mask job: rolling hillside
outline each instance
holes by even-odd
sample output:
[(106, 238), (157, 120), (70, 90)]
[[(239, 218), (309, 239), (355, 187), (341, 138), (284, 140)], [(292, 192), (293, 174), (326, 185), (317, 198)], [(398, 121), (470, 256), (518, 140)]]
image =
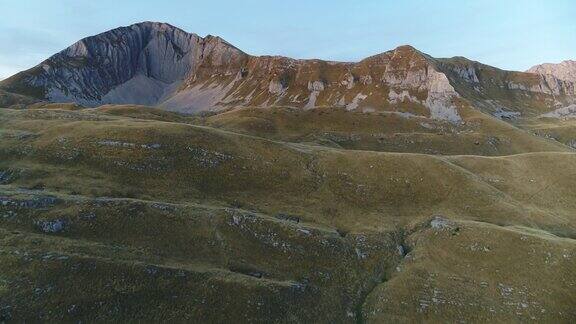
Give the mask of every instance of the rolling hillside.
[(37, 66), (0, 81), (0, 322), (187, 322), (290, 323), (537, 322), (572, 323), (576, 322), (576, 154), (576, 93), (571, 62), (536, 67), (526, 72), (505, 71), (461, 57), (435, 58), (407, 45), (353, 63), (249, 55), (217, 36), (200, 37), (165, 23), (143, 22), (83, 39)]
[[(328, 145), (308, 140), (310, 133), (334, 132), (364, 134), (379, 130), (390, 116), (356, 114), (345, 111), (240, 110), (208, 117), (188, 117), (151, 108), (131, 106), (109, 106), (96, 109), (62, 110), (55, 107), (22, 110), (0, 109), (0, 181), (0, 228), (2, 235), (2, 318), (37, 320), (173, 320), (188, 319), (212, 321), (317, 321), (326, 322), (442, 320), (549, 321), (569, 322), (576, 316), (572, 291), (576, 281), (571, 269), (576, 265), (576, 223), (573, 185), (576, 181), (575, 154), (568, 147), (515, 128), (508, 136), (517, 136), (500, 150), (474, 155), (451, 137), (438, 136), (438, 147), (454, 147), (442, 155), (422, 154), (422, 145), (416, 142), (392, 153), (373, 143)], [(273, 132), (247, 127), (252, 114), (271, 121)], [(487, 118), (485, 124), (507, 130), (507, 124)], [(393, 123), (406, 137), (411, 126)]]

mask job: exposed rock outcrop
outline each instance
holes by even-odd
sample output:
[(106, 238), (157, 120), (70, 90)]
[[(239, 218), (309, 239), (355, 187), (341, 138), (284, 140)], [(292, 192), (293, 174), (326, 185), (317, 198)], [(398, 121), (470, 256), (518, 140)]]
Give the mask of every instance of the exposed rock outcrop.
[[(80, 41), (37, 66), (0, 82), (0, 88), (46, 100), (58, 102), (76, 102), (86, 106), (96, 106), (104, 104), (138, 104), (159, 106), (169, 110), (189, 113), (235, 106), (289, 106), (307, 109), (318, 107), (345, 107), (349, 110), (375, 111), (384, 110), (457, 123), (462, 119), (459, 110), (468, 102), (473, 106), (493, 112), (503, 110), (515, 112), (536, 104), (556, 109), (559, 104), (571, 104), (576, 93), (571, 74), (565, 71), (566, 78), (562, 79), (554, 75), (504, 71), (462, 58), (435, 59), (409, 46), (401, 46), (393, 50), (370, 57), (356, 63), (300, 60), (277, 56), (250, 56), (218, 37), (208, 36), (203, 38), (164, 23), (145, 22), (127, 27), (118, 28)], [(523, 98), (510, 101), (510, 92), (523, 92)]]
[(558, 64), (544, 63), (546, 64), (537, 65), (529, 69), (527, 72), (532, 73), (543, 75), (550, 75), (558, 79), (572, 82), (576, 82), (576, 61), (571, 60), (567, 60), (562, 62)]

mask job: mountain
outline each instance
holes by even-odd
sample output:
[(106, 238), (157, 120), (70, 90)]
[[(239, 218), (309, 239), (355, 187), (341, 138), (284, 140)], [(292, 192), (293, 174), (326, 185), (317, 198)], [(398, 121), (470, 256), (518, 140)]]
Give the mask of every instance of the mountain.
[(256, 56), (248, 55), (219, 37), (209, 36), (203, 38), (164, 23), (146, 22), (119, 28), (80, 41), (31, 69), (0, 82), (0, 89), (55, 102), (76, 102), (86, 106), (98, 106), (104, 104), (138, 104), (158, 106), (168, 110), (188, 113), (242, 106), (287, 106), (308, 109), (318, 107), (343, 107), (350, 110), (387, 111), (416, 115), (454, 122), (460, 122), (462, 106), (476, 106), (498, 116), (512, 116), (520, 113), (532, 115), (548, 112), (554, 107), (559, 108), (574, 102), (576, 92), (574, 81), (532, 73), (504, 71), (462, 58), (436, 59), (409, 46), (402, 46), (390, 51), (370, 57), (355, 63), (314, 60), (299, 60), (276, 56)]
[(567, 60), (560, 63), (556, 64), (547, 63), (535, 66), (526, 71), (526, 72), (539, 74), (545, 76), (550, 76), (560, 80), (565, 80), (571, 82), (576, 82), (576, 61), (571, 60)]
[(460, 57), (436, 59), (407, 45), (352, 63), (248, 55), (216, 36), (199, 37), (163, 23), (140, 23), (87, 38), (41, 63), (0, 83), (0, 297), (0, 322), (138, 322), (263, 323), (525, 323), (576, 323), (576, 117), (574, 83), (559, 74), (505, 71)]
[(83, 39), (31, 69), (18, 74), (2, 82), (2, 85), (13, 91), (53, 101), (74, 101), (86, 105), (98, 105), (104, 103), (124, 103), (153, 104), (160, 102), (163, 97), (176, 90), (178, 86), (191, 71), (198, 69), (200, 64), (209, 58), (215, 64), (226, 65), (230, 63), (229, 59), (243, 54), (217, 37), (201, 38), (194, 34), (190, 34), (167, 24), (145, 22), (127, 27), (118, 28), (105, 33)]
[[(558, 84), (563, 83), (565, 84), (576, 83), (576, 61), (571, 60), (567, 60), (557, 64), (548, 63), (535, 66), (529, 69), (527, 72), (534, 73), (539, 75), (550, 84)], [(565, 105), (556, 106), (554, 110), (540, 115), (544, 117), (561, 118), (572, 118), (576, 116), (576, 105), (572, 100), (572, 104), (567, 106)]]

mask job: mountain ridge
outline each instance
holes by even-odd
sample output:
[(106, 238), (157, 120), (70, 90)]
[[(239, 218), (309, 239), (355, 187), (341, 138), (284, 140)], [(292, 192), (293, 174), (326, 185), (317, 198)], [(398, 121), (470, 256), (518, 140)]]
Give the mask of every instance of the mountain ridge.
[(460, 57), (448, 58), (435, 58), (408, 45), (368, 57), (357, 62), (340, 62), (315, 59), (296, 59), (274, 55), (254, 56), (244, 52), (218, 36), (208, 35), (204, 38), (166, 23), (142, 22), (125, 27), (121, 27), (85, 38), (49, 58), (37, 66), (2, 81), (0, 85), (4, 90), (54, 102), (75, 102), (87, 106), (98, 106), (104, 104), (136, 104), (158, 106), (168, 110), (189, 113), (240, 106), (290, 106), (305, 109), (320, 107), (341, 107), (349, 110), (394, 111), (458, 123), (462, 119), (458, 111), (464, 106), (473, 106), (494, 114), (502, 112), (523, 113), (536, 115), (567, 106), (575, 102), (576, 93), (574, 82), (549, 75), (502, 70)]
[[(248, 55), (218, 37), (192, 35), (167, 24), (145, 23), (103, 33), (76, 43), (33, 69), (3, 83), (0, 94), (0, 322), (115, 322), (298, 323), (527, 322), (576, 323), (576, 190), (576, 103), (572, 82), (547, 74), (506, 71), (463, 58), (435, 58), (407, 45), (351, 63)], [(86, 104), (50, 102), (46, 99), (78, 101)], [(147, 102), (151, 105), (118, 104), (122, 102)], [(7, 91), (37, 95), (37, 99)]]
[(534, 66), (526, 72), (541, 74), (539, 75), (550, 75), (556, 78), (572, 82), (576, 82), (576, 60), (566, 60), (559, 63), (546, 63)]

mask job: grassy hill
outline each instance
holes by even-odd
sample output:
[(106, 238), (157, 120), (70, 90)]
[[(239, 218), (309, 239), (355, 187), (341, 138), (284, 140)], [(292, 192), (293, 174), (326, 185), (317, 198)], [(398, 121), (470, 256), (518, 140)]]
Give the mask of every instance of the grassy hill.
[[(108, 106), (95, 109), (38, 106), (27, 110), (0, 109), (0, 319), (22, 321), (146, 321), (271, 322), (364, 322), (463, 321), (525, 322), (531, 320), (572, 323), (576, 318), (576, 277), (572, 270), (576, 265), (576, 154), (567, 144), (570, 126), (553, 121), (507, 123), (471, 109), (464, 112), (464, 122), (457, 125), (391, 113), (363, 113), (334, 109), (294, 110), (286, 108), (233, 110), (211, 116), (187, 116), (139, 106)], [(534, 135), (536, 126), (549, 128), (566, 127), (562, 140)]]
[(463, 108), (464, 122), (456, 124), (399, 113), (379, 112), (370, 113), (333, 108), (320, 108), (312, 110), (304, 110), (285, 108), (262, 109), (258, 108), (242, 108), (204, 118), (204, 124), (209, 126), (276, 140), (294, 142), (311, 143), (345, 149), (409, 153), (453, 155), (481, 155), (490, 156), (507, 155), (531, 152), (560, 151), (572, 151), (558, 142), (529, 135), (525, 129), (470, 108)]

